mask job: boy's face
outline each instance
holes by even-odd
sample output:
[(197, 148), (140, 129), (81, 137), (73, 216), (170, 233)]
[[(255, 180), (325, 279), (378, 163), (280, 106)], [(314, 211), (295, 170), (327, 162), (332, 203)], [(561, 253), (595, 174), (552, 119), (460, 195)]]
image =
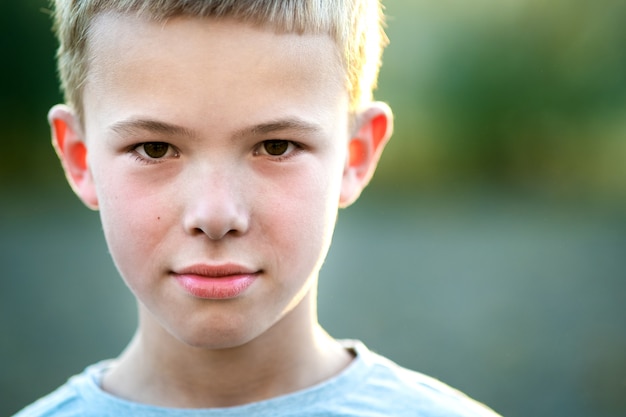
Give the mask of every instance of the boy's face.
[[(85, 203), (99, 209), (108, 246), (118, 269), (151, 320), (190, 345), (218, 348), (239, 345), (260, 335), (294, 311), (309, 295), (330, 242), (338, 207), (355, 199), (371, 172), (371, 166), (356, 169), (362, 158), (350, 158), (348, 108), (343, 72), (332, 40), (325, 36), (279, 34), (228, 21), (176, 18), (162, 24), (129, 17), (103, 16), (96, 19), (89, 45), (91, 61), (84, 93), (84, 130), (70, 116), (51, 117), (57, 138), (55, 143), (75, 188)], [(72, 134), (83, 139), (87, 157), (82, 163), (82, 142), (72, 140)]]

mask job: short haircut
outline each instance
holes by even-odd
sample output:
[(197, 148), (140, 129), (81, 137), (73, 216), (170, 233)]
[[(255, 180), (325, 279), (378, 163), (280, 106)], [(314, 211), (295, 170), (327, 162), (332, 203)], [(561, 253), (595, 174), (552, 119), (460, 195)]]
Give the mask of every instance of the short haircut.
[(350, 112), (354, 113), (363, 104), (372, 100), (372, 90), (376, 87), (382, 52), (388, 41), (384, 32), (384, 17), (380, 0), (52, 0), (54, 5), (54, 29), (59, 41), (57, 56), (61, 85), (67, 103), (81, 116), (83, 112), (82, 87), (86, 80), (89, 68), (88, 43), (92, 20), (101, 13), (133, 13), (141, 17), (157, 21), (164, 21), (169, 18), (179, 16), (229, 18), (255, 25), (272, 27), (280, 32), (327, 34), (333, 39), (342, 58), (346, 76), (345, 82), (350, 101)]

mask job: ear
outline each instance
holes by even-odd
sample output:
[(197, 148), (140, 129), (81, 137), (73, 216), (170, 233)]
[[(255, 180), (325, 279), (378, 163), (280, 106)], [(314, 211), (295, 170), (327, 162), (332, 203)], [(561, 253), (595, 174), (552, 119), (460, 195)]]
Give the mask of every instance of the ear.
[(89, 167), (87, 157), (87, 148), (80, 125), (78, 118), (71, 108), (65, 105), (57, 105), (52, 107), (48, 114), (48, 120), (50, 124), (52, 133), (52, 144), (60, 160), (67, 179), (70, 185), (76, 194), (86, 206), (94, 210), (98, 208), (98, 202), (92, 177)]
[(367, 108), (360, 112), (356, 117), (355, 133), (349, 142), (348, 155), (343, 175), (342, 186), (340, 197), (340, 207), (346, 207), (353, 203), (359, 196), (361, 192), (369, 182), (375, 170), (381, 154), (393, 131), (393, 116), (389, 106), (381, 102), (369, 103)]

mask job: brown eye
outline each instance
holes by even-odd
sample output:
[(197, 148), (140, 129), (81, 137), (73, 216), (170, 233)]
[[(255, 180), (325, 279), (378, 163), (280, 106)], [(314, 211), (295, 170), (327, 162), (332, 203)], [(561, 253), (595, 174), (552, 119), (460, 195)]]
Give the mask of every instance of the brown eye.
[(169, 146), (167, 143), (159, 142), (149, 142), (142, 145), (146, 155), (152, 158), (156, 159), (164, 157), (168, 153)]
[(285, 140), (268, 140), (262, 143), (265, 150), (269, 155), (278, 156), (282, 155), (288, 150), (289, 146), (289, 142)]

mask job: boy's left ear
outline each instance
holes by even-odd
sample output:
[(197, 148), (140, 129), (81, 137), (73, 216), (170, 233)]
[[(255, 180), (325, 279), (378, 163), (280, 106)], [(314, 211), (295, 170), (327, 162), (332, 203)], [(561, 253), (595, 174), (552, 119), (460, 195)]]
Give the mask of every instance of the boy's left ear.
[(340, 207), (346, 207), (353, 203), (359, 196), (361, 192), (369, 182), (375, 170), (383, 150), (393, 131), (393, 116), (391, 110), (387, 104), (380, 102), (373, 102), (356, 116), (356, 124), (353, 135), (348, 145), (348, 155), (344, 169), (340, 200)]

